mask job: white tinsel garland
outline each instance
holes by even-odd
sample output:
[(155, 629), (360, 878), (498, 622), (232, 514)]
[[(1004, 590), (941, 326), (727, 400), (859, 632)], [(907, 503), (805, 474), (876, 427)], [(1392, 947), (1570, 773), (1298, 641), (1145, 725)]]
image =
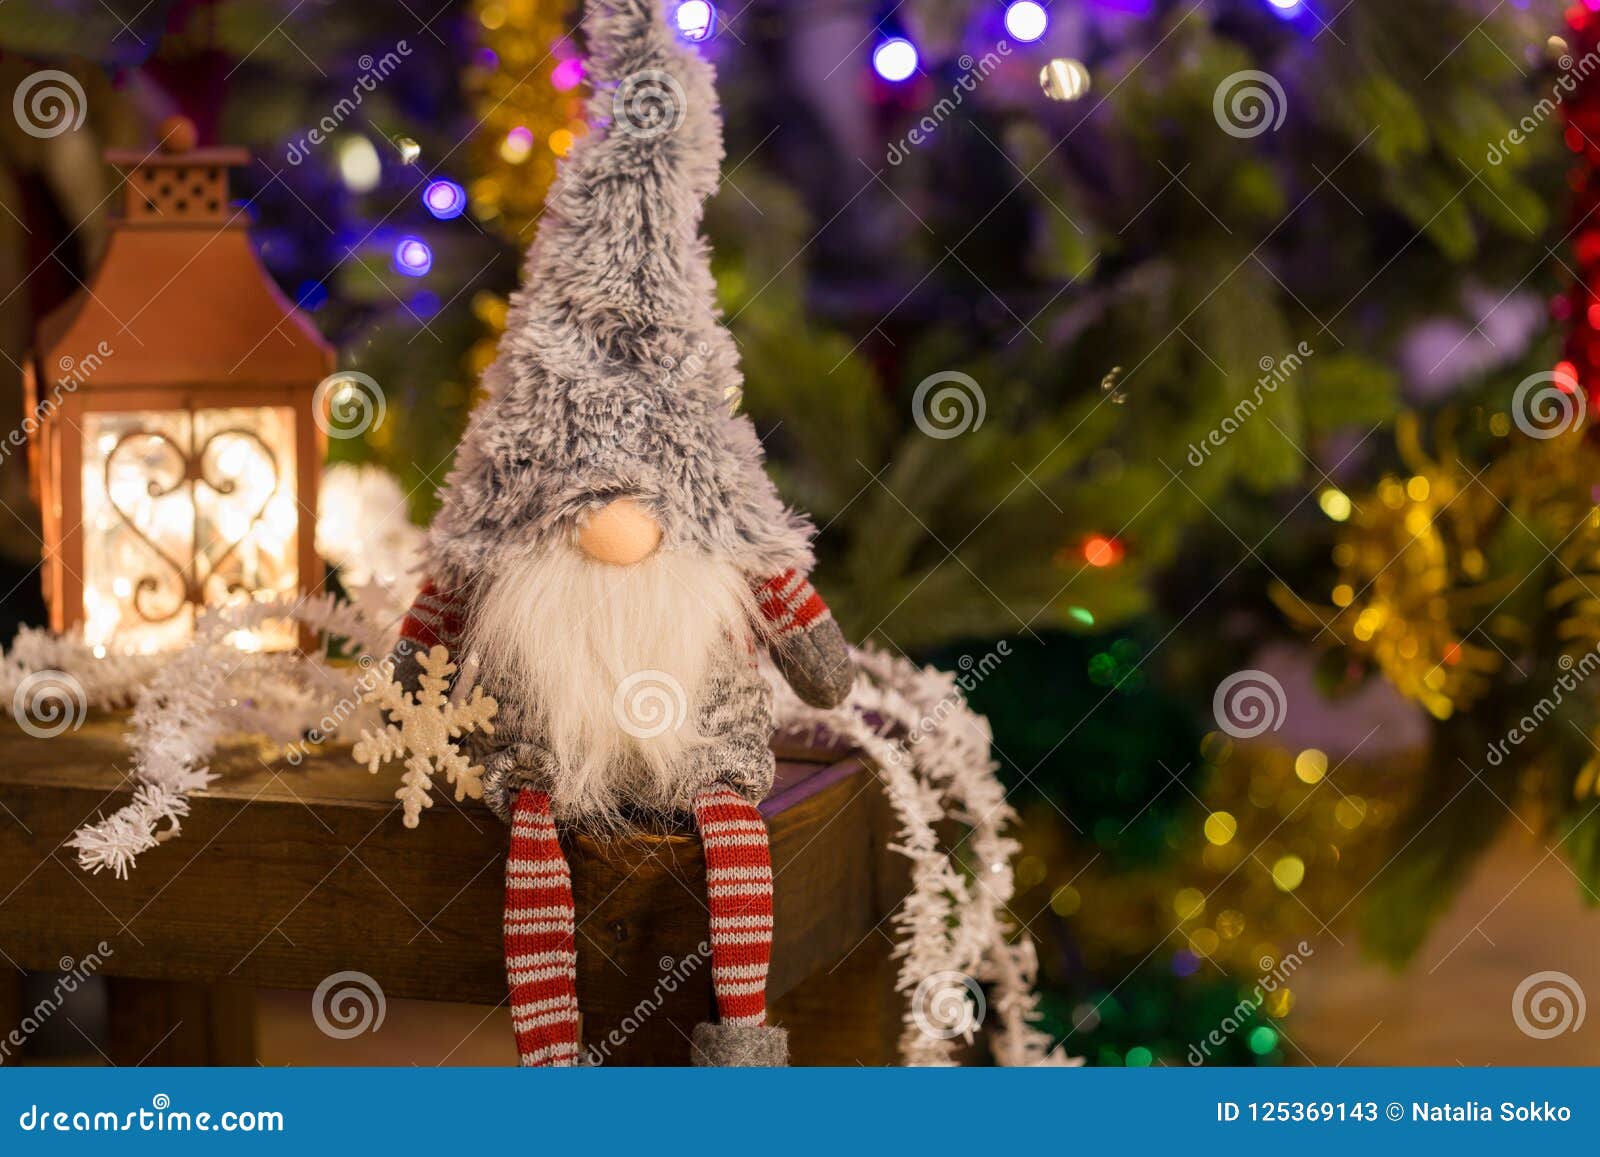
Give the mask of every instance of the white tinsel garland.
[[(910, 1065), (952, 1065), (958, 1037), (968, 1039), (983, 1016), (981, 981), (988, 985), (988, 1004), (997, 1018), (990, 1045), (997, 1063), (1009, 1066), (1081, 1064), (1053, 1047), (1052, 1038), (1037, 1027), (1036, 956), (1032, 940), (1012, 927), (1005, 908), (1013, 893), (1011, 858), (1019, 846), (1002, 832), (1015, 818), (995, 773), (988, 722), (968, 707), (953, 675), (870, 649), (854, 650), (861, 674), (846, 704), (828, 711), (808, 707), (770, 670), (781, 730), (834, 735), (861, 751), (874, 766), (901, 827), (893, 849), (911, 860), (912, 889), (893, 917), (901, 961), (897, 989), (912, 993), (903, 1017), (902, 1058)], [(960, 844), (973, 867), (964, 871), (954, 849), (944, 850), (934, 826), (947, 818), (967, 826)]]
[[(224, 735), (258, 734), (287, 747), (330, 717), (330, 704), (350, 703), (349, 719), (332, 718), (347, 725), (361, 718), (359, 681), (390, 645), (389, 633), (351, 604), (325, 594), (301, 599), (280, 599), (240, 604), (207, 611), (198, 618), (194, 639), (181, 651), (126, 666), (129, 684), (113, 685), (90, 652), (53, 651), (54, 668), (97, 688), (95, 702), (111, 706), (133, 701), (129, 742), (137, 785), (132, 802), (79, 830), (69, 842), (83, 868), (94, 873), (107, 868), (124, 878), (139, 854), (178, 834), (188, 810), (188, 794), (210, 785), (209, 761)], [(354, 668), (330, 666), (319, 657), (296, 653), (244, 654), (226, 640), (232, 633), (287, 619), (332, 637), (342, 637), (363, 650)], [(7, 655), (7, 677), (17, 655)]]

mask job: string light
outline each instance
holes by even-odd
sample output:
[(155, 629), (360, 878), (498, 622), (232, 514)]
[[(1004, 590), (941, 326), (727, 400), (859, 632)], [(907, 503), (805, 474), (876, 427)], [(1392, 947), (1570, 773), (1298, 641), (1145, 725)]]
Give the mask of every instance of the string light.
[(1044, 34), (1048, 25), (1048, 16), (1043, 6), (1034, 0), (1018, 0), (1009, 5), (1005, 13), (1004, 22), (1008, 33), (1017, 40), (1024, 43), (1031, 43), (1040, 39)]
[[(1075, 101), (1087, 94), (1091, 86), (1091, 76), (1086, 66), (1080, 61), (1069, 58), (1053, 59), (1041, 69), (1039, 79), (1042, 90), (1049, 99), (1059, 101)], [(1112, 394), (1114, 402), (1117, 395)]]
[(1286, 19), (1300, 14), (1304, 6), (1304, 0), (1267, 0), (1268, 6), (1279, 16)]
[(551, 75), (551, 84), (558, 91), (570, 91), (582, 82), (584, 74), (584, 65), (582, 59), (574, 56), (563, 60), (553, 68)]
[(905, 37), (892, 37), (879, 44), (874, 50), (872, 57), (872, 65), (876, 73), (885, 80), (894, 83), (904, 82), (916, 73), (920, 61), (916, 47)]
[(679, 36), (688, 42), (699, 42), (709, 39), (715, 31), (716, 11), (713, 5), (706, 0), (685, 0), (675, 9), (674, 20)]
[(446, 220), (458, 217), (464, 211), (466, 203), (466, 193), (462, 186), (450, 180), (440, 179), (428, 183), (423, 195), (424, 204), (430, 214), (437, 219)]
[(1122, 543), (1114, 537), (1096, 534), (1090, 537), (1084, 542), (1083, 549), (1084, 558), (1090, 565), (1100, 568), (1110, 567), (1121, 561), (1125, 552)]
[(431, 248), (421, 239), (411, 236), (401, 238), (394, 251), (394, 267), (396, 271), (408, 276), (417, 277), (423, 276), (431, 269), (433, 258)]
[(377, 187), (381, 177), (381, 164), (379, 156), (372, 142), (366, 136), (354, 135), (343, 139), (339, 145), (337, 159), (340, 176), (346, 188), (355, 193), (366, 193)]
[(502, 158), (509, 163), (516, 164), (526, 161), (532, 151), (533, 137), (531, 132), (526, 126), (518, 125), (510, 130), (501, 144), (499, 152)]

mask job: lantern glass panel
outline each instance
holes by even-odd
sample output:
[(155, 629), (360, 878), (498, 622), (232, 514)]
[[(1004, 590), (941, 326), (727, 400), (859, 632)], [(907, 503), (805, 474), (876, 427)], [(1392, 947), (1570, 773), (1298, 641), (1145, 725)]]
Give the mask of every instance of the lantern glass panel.
[[(193, 632), (195, 606), (291, 594), (298, 588), (298, 513), (293, 410), (287, 406), (88, 414), (84, 423), (84, 614), (86, 639), (92, 646), (151, 653), (180, 643)], [(273, 622), (233, 636), (231, 641), (245, 650), (290, 648), (298, 641), (291, 623)]]

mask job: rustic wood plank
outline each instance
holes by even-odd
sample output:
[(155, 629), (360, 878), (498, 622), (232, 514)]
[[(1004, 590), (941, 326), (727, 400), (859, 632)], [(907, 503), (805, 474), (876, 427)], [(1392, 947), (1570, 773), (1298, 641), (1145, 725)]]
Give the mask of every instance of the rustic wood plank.
[[(317, 751), (296, 768), (267, 762), (265, 750), (244, 742), (228, 746), (211, 764), (218, 782), (193, 798), (181, 839), (146, 853), (127, 881), (85, 875), (62, 844), (83, 821), (121, 805), (129, 795), (122, 718), (96, 715), (75, 732), (45, 740), (0, 727), (0, 946), (23, 967), (44, 968), (107, 941), (106, 975), (144, 979), (310, 989), (334, 972), (352, 970), (372, 975), (388, 996), (498, 1005), (506, 997), (499, 938), (505, 831), (480, 803), (439, 800), (414, 831), (401, 826), (393, 775), (370, 776), (350, 760), (347, 748)], [(683, 829), (602, 841), (580, 836), (563, 840), (573, 867), (579, 923), (580, 992), (587, 1041), (614, 1063), (687, 1063), (687, 1028), (711, 1012), (703, 861), (697, 838)], [(770, 991), (775, 1000), (853, 951), (881, 920), (886, 833), (882, 795), (869, 768), (836, 752), (782, 751), (777, 790), (764, 806), (772, 832), (777, 935)]]
[(108, 982), (110, 1033), (107, 1056), (117, 1066), (170, 1066), (253, 1065), (257, 1060), (254, 992), (243, 985), (140, 980), (112, 976)]
[[(25, 1041), (20, 1035), (20, 1026), (24, 1017), (23, 1006), (23, 988), (24, 974), (20, 969), (9, 964), (0, 965), (0, 1065), (18, 1065)], [(18, 1038), (14, 1039), (8, 1035), (15, 1030), (19, 1032)]]

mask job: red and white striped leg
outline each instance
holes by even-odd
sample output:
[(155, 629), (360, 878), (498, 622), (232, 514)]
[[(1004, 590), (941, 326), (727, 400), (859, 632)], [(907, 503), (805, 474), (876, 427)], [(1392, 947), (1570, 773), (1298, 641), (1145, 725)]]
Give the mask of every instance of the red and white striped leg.
[(504, 945), (513, 1024), (522, 1066), (574, 1065), (578, 1056), (578, 1008), (576, 994), (575, 918), (570, 872), (559, 845), (547, 794), (527, 788), (521, 789), (513, 809), (510, 853), (507, 861), (504, 924)]
[(706, 859), (713, 985), (722, 1026), (761, 1026), (765, 1024), (765, 994), (773, 927), (773, 884), (766, 824), (755, 807), (731, 789), (722, 786), (701, 792), (695, 799), (694, 807)]

